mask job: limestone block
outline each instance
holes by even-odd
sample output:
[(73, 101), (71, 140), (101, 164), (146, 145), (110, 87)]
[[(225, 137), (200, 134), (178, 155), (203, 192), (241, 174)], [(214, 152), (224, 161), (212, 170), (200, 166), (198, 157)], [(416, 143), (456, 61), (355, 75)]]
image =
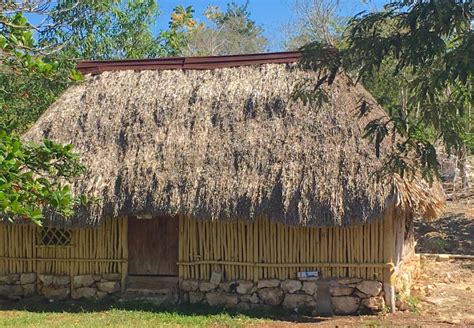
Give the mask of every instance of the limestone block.
[(288, 280), (284, 280), (281, 284), (281, 289), (285, 292), (289, 293), (293, 293), (301, 289), (302, 288), (302, 284), (301, 281), (297, 280), (293, 280), (287, 279)]
[(19, 285), (0, 285), (0, 296), (6, 297), (17, 296), (23, 296), (23, 288)]
[(196, 280), (182, 280), (181, 283), (181, 289), (185, 291), (197, 291), (199, 287), (199, 282)]
[(78, 275), (73, 277), (73, 287), (76, 288), (84, 287), (88, 287), (94, 284), (95, 281), (92, 275)]
[(236, 292), (237, 284), (237, 282), (235, 281), (228, 281), (226, 282), (222, 282), (219, 284), (219, 288), (225, 292)]
[(257, 294), (258, 293), (253, 293), (250, 295), (245, 295), (241, 296), (241, 300), (245, 302), (249, 302), (253, 304), (256, 304), (260, 302), (260, 300)]
[(48, 287), (52, 285), (53, 281), (53, 276), (51, 275), (40, 275), (42, 274), (38, 275), (39, 279), (43, 286), (44, 287)]
[(280, 285), (280, 280), (276, 279), (270, 279), (266, 280), (262, 280), (258, 281), (257, 286), (258, 289), (265, 288), (279, 287)]
[(111, 281), (109, 282), (99, 282), (96, 284), (99, 291), (105, 292), (109, 294), (120, 292), (119, 291), (121, 290), (120, 283), (115, 281)]
[(0, 285), (10, 284), (14, 284), (16, 282), (20, 280), (20, 275), (18, 274), (6, 274), (8, 275), (4, 275), (0, 276)]
[(28, 284), (23, 284), (22, 286), (23, 290), (23, 294), (26, 298), (27, 297), (34, 295), (36, 292), (36, 283), (32, 283)]
[(265, 304), (272, 305), (280, 305), (283, 300), (284, 296), (284, 294), (282, 290), (278, 288), (262, 288), (257, 291), (259, 297)]
[(361, 305), (370, 310), (374, 312), (379, 312), (383, 310), (385, 306), (384, 298), (380, 296), (375, 296), (377, 297), (373, 297), (365, 299), (364, 298), (361, 302)]
[(201, 281), (199, 284), (199, 290), (203, 292), (207, 292), (216, 289), (217, 285), (207, 281)]
[(309, 295), (313, 295), (315, 294), (317, 289), (317, 285), (316, 282), (309, 281), (305, 281), (304, 283), (303, 281), (302, 291)]
[(237, 285), (236, 290), (238, 294), (242, 294), (241, 295), (250, 293), (250, 292), (254, 285), (252, 281), (246, 281), (240, 280), (242, 281), (237, 281)]
[(332, 296), (348, 296), (352, 294), (354, 290), (354, 288), (350, 287), (338, 286), (334, 286), (336, 287), (330, 287), (330, 292)]
[(93, 298), (96, 296), (97, 291), (95, 288), (87, 287), (84, 287), (80, 288), (73, 290), (72, 295), (71, 295), (73, 299), (79, 299), (84, 298), (88, 299)]
[(337, 280), (337, 283), (340, 285), (351, 285), (356, 284), (362, 281), (362, 279), (358, 278), (341, 278)]
[(334, 309), (335, 314), (350, 314), (354, 313), (358, 310), (360, 302), (360, 299), (356, 297), (346, 296), (342, 296), (338, 297), (333, 297), (331, 298)]
[(52, 282), (55, 287), (61, 287), (66, 286), (70, 284), (70, 277), (65, 275), (61, 275), (63, 276), (53, 276), (53, 280)]
[(191, 291), (190, 293), (189, 291), (189, 301), (192, 305), (193, 304), (201, 303), (205, 296), (204, 293), (200, 292), (195, 292)]
[(64, 288), (66, 287), (60, 288), (49, 287), (45, 287), (42, 289), (42, 293), (46, 298), (56, 300), (63, 300), (69, 297), (70, 292), (69, 288)]
[(313, 308), (317, 305), (313, 297), (309, 295), (303, 294), (286, 294), (282, 305), (283, 307), (288, 309), (305, 308), (309, 308), (309, 307)]
[(360, 291), (370, 296), (378, 296), (382, 290), (382, 283), (378, 281), (373, 281), (365, 280), (358, 283), (357, 282), (356, 288)]
[(32, 283), (36, 283), (36, 273), (22, 273), (20, 277), (20, 281), (21, 285), (32, 284)]

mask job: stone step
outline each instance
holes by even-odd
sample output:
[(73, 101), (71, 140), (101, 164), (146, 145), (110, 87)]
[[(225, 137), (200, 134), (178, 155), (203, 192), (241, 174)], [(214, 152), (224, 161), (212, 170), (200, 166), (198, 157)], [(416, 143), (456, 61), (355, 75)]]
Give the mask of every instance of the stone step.
[(129, 276), (127, 280), (127, 291), (138, 293), (151, 294), (163, 294), (172, 293), (178, 290), (178, 284), (179, 280), (178, 277), (172, 276), (171, 277), (167, 276)]

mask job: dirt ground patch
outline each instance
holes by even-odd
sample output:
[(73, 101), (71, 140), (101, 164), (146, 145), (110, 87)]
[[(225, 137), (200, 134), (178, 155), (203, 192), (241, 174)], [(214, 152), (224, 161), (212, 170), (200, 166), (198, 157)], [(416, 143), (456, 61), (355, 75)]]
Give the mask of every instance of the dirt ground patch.
[(466, 199), (462, 201), (452, 202), (448, 202), (443, 216), (438, 220), (431, 222), (420, 220), (415, 220), (415, 233), (417, 242), (416, 251), (419, 253), (437, 253), (460, 254), (474, 255), (474, 199)]

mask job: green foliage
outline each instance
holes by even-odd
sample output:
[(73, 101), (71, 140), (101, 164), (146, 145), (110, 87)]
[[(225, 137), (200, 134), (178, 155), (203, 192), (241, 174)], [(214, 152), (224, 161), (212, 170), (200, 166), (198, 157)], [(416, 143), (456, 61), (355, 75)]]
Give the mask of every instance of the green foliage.
[(183, 51), (187, 46), (190, 40), (190, 32), (196, 27), (196, 23), (194, 19), (194, 9), (190, 6), (185, 8), (182, 6), (178, 6), (174, 8), (169, 25), (169, 29), (161, 32), (158, 39), (162, 48), (161, 49), (161, 54), (168, 56), (179, 56), (183, 54)]
[[(12, 221), (17, 218), (32, 221), (39, 224), (43, 218), (43, 212), (45, 208), (67, 216), (71, 215), (75, 204), (85, 198), (74, 199), (67, 182), (71, 178), (79, 175), (83, 172), (84, 168), (79, 161), (78, 155), (72, 151), (72, 145), (60, 145), (46, 139), (39, 145), (23, 143), (19, 137), (7, 132), (3, 127), (0, 131), (0, 218)], [(60, 180), (67, 181), (64, 183)]]
[(54, 97), (54, 93), (44, 91), (55, 83), (55, 78), (60, 71), (58, 62), (45, 60), (39, 55), (41, 51), (33, 38), (32, 27), (20, 12), (8, 16), (1, 12), (0, 17), (1, 43), (2, 49), (1, 53), (0, 76), (1, 85), (0, 94), (0, 105), (2, 109), (0, 117), (0, 220), (13, 220), (18, 219), (29, 220), (40, 225), (45, 209), (66, 216), (71, 215), (75, 204), (87, 202), (86, 198), (82, 196), (75, 198), (72, 194), (68, 183), (69, 179), (82, 173), (84, 169), (71, 145), (62, 146), (46, 139), (39, 145), (25, 143), (15, 132), (18, 129), (22, 130), (31, 121), (31, 117), (37, 117)]
[[(472, 27), (474, 6), (472, 1), (427, 0), (423, 1), (406, 0), (393, 2), (386, 6), (384, 11), (353, 17), (338, 50), (328, 49), (324, 43), (315, 42), (302, 48), (307, 54), (304, 65), (308, 67), (322, 68), (328, 71), (327, 76), (334, 75), (334, 72), (344, 71), (355, 76), (356, 81), (362, 80), (374, 94), (390, 115), (387, 119), (373, 120), (366, 128), (367, 136), (373, 140), (378, 151), (381, 143), (387, 136), (400, 135), (395, 149), (387, 158), (385, 167), (387, 172), (396, 172), (402, 175), (421, 171), (424, 176), (431, 179), (439, 168), (433, 144), (439, 141), (444, 144), (448, 152), (460, 150), (466, 143), (472, 142), (470, 135), (472, 123), (471, 111), (473, 103), (474, 87), (474, 35)], [(415, 161), (411, 160), (415, 154)]]
[(59, 0), (48, 18), (49, 24), (58, 28), (46, 29), (40, 35), (40, 43), (44, 46), (61, 46), (61, 56), (70, 59), (97, 59), (138, 58), (158, 56), (159, 47), (151, 31), (151, 26), (158, 15), (158, 8), (154, 0), (132, 0), (124, 2), (115, 0), (98, 1), (92, 0), (86, 0), (79, 2), (67, 0)]
[(263, 35), (263, 29), (259, 26), (251, 19), (247, 2), (240, 6), (233, 2), (227, 5), (225, 12), (218, 7), (210, 6), (204, 14), (211, 23), (208, 27), (204, 24), (198, 25), (190, 31), (190, 38), (188, 48), (188, 53), (194, 55), (223, 55), (265, 52), (268, 41)]

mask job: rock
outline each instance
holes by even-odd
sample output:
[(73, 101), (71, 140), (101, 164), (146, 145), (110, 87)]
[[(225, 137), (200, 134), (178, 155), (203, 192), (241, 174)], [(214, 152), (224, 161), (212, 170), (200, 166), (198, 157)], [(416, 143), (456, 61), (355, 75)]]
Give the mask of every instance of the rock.
[(97, 288), (101, 291), (105, 292), (109, 294), (115, 293), (120, 291), (121, 290), (120, 283), (115, 281), (110, 281), (112, 282), (98, 282), (97, 284)]
[(53, 276), (51, 275), (39, 275), (38, 277), (43, 286), (44, 287), (48, 287), (52, 285), (53, 281)]
[(0, 285), (4, 285), (13, 284), (21, 279), (19, 274), (8, 274), (6, 275), (0, 276)]
[(102, 274), (102, 279), (109, 281), (121, 281), (122, 276), (121, 275), (120, 273), (104, 273), (106, 274)]
[(234, 294), (227, 294), (216, 292), (210, 292), (206, 293), (206, 299), (209, 305), (212, 306), (224, 306), (228, 308), (231, 308), (236, 307), (239, 301), (238, 296)]
[(342, 296), (338, 297), (333, 297), (331, 298), (334, 309), (335, 314), (350, 314), (354, 313), (358, 310), (360, 301), (360, 299), (356, 297), (346, 296)]
[(79, 275), (73, 277), (73, 286), (74, 288), (87, 287), (91, 286), (95, 281), (92, 275)]
[(203, 292), (206, 292), (211, 291), (216, 289), (217, 285), (210, 282), (205, 281), (201, 281), (199, 284), (199, 290)]
[(63, 300), (69, 297), (70, 292), (69, 288), (58, 288), (50, 287), (46, 287), (42, 289), (42, 293), (46, 298), (54, 300)]
[(401, 301), (402, 300), (396, 300), (396, 301), (395, 305), (398, 310), (401, 311), (408, 311), (409, 309), (406, 303)]
[(313, 295), (315, 294), (317, 289), (317, 285), (315, 282), (305, 281), (304, 283), (303, 281), (302, 291), (309, 295)]
[(27, 297), (34, 295), (36, 292), (36, 284), (34, 283), (30, 283), (32, 284), (26, 284), (22, 285), (23, 290), (23, 294), (26, 298)]
[(266, 280), (262, 280), (258, 281), (257, 286), (258, 289), (266, 288), (279, 287), (280, 285), (280, 280), (276, 279), (270, 279)]
[(97, 290), (96, 297), (97, 299), (101, 299), (105, 298), (108, 294), (106, 292), (98, 291)]
[(80, 288), (73, 290), (72, 295), (71, 295), (73, 299), (78, 299), (85, 298), (87, 299), (95, 297), (96, 295), (97, 290), (95, 288), (87, 287), (84, 287)]
[(230, 281), (226, 282), (222, 282), (219, 284), (219, 288), (223, 290), (225, 292), (231, 292), (235, 293), (236, 291), (237, 286), (237, 282), (233, 281)]
[(356, 284), (362, 281), (362, 279), (358, 278), (340, 278), (342, 279), (338, 279), (337, 282), (340, 285), (349, 285)]
[(369, 295), (366, 294), (361, 292), (362, 291), (356, 290), (355, 289), (354, 295), (357, 296), (362, 299), (369, 298)]
[(97, 282), (101, 280), (101, 276), (99, 275), (92, 275), (92, 276), (95, 282), (96, 281)]
[(281, 289), (286, 292), (289, 293), (293, 293), (301, 289), (302, 285), (302, 283), (298, 280), (288, 280), (290, 279), (283, 281), (281, 284)]
[(234, 308), (238, 305), (239, 301), (239, 299), (237, 295), (233, 294), (226, 294), (224, 295), (225, 307), (228, 308)]
[(283, 291), (278, 288), (262, 288), (257, 291), (259, 297), (265, 304), (272, 305), (280, 305), (283, 300), (284, 295)]
[(362, 300), (361, 303), (364, 307), (374, 312), (379, 312), (383, 310), (385, 306), (385, 303), (383, 297), (377, 296), (378, 297), (373, 297), (365, 299)]
[(282, 305), (284, 308), (291, 309), (315, 307), (316, 305), (314, 298), (312, 296), (304, 294), (286, 294)]
[(378, 281), (371, 281), (365, 280), (358, 283), (357, 282), (356, 288), (362, 292), (370, 296), (378, 296), (382, 290), (382, 283)]
[(330, 287), (330, 292), (332, 296), (348, 296), (352, 294), (354, 290), (354, 288), (350, 287), (336, 286), (334, 287)]
[(199, 287), (199, 281), (195, 280), (182, 280), (181, 283), (181, 289), (185, 291), (197, 291)]
[(24, 294), (23, 288), (19, 285), (0, 285), (0, 296), (6, 297), (17, 296), (23, 296)]
[(53, 285), (56, 287), (60, 287), (67, 286), (69, 283), (70, 285), (70, 277), (65, 275), (61, 276), (53, 276)]
[(33, 284), (31, 283), (36, 283), (36, 273), (22, 273), (20, 277), (20, 282), (22, 285)]
[(196, 304), (202, 302), (202, 301), (204, 298), (204, 293), (200, 292), (191, 292), (193, 291), (189, 292), (189, 302), (192, 304)]
[(242, 311), (246, 311), (250, 310), (250, 304), (247, 302), (241, 302), (237, 304), (237, 310)]
[(448, 254), (439, 254), (437, 258), (437, 261), (440, 262), (448, 262), (450, 259), (450, 255)]
[(252, 295), (245, 295), (241, 296), (241, 300), (247, 302), (251, 302), (249, 303), (255, 304), (259, 303), (260, 299), (258, 297), (257, 293), (253, 293)]
[(238, 284), (236, 288), (237, 293), (242, 295), (250, 293), (250, 292), (253, 287), (253, 282), (251, 281), (238, 281), (237, 284)]

